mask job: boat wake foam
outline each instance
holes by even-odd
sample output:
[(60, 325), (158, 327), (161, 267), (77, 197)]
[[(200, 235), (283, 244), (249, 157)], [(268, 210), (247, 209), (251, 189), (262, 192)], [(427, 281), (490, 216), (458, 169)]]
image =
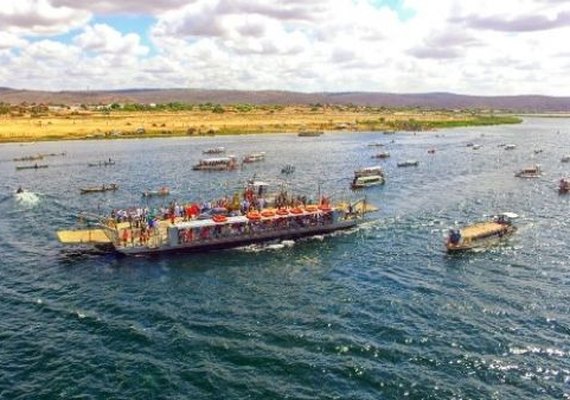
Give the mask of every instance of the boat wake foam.
[(260, 252), (270, 250), (279, 250), (291, 247), (295, 244), (295, 240), (284, 240), (276, 243), (254, 244), (247, 246), (237, 248), (237, 250), (248, 252)]
[(40, 199), (38, 195), (32, 192), (21, 192), (23, 193), (19, 193), (15, 194), (15, 198), (18, 203), (27, 206), (33, 206), (39, 203)]

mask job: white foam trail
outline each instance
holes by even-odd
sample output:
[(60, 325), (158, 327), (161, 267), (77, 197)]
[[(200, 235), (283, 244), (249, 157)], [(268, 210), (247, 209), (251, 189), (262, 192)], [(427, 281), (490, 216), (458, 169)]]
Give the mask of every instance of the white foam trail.
[(21, 204), (28, 206), (33, 206), (37, 204), (40, 200), (39, 196), (32, 192), (21, 192), (23, 193), (19, 193), (15, 194), (16, 201)]

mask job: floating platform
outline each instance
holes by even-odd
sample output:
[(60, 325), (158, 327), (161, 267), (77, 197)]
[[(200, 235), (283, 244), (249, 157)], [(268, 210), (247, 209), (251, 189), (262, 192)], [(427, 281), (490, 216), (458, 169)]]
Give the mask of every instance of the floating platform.
[(80, 230), (72, 231), (70, 230), (58, 231), (57, 234), (58, 239), (61, 243), (73, 245), (74, 244), (90, 244), (94, 245), (101, 244), (111, 244), (111, 242), (105, 234), (102, 229), (92, 229), (90, 230)]

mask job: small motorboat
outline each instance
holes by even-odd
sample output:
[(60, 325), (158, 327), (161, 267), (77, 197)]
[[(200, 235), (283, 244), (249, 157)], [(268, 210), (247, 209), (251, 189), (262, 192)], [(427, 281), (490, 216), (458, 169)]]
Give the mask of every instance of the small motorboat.
[(473, 145), (472, 148), (474, 150), (479, 150), (481, 147), (481, 145)]
[(265, 152), (258, 152), (256, 153), (252, 153), (244, 157), (243, 162), (244, 163), (252, 163), (261, 161), (265, 160)]
[(170, 193), (169, 188), (165, 187), (163, 187), (157, 190), (147, 190), (142, 193), (143, 198), (144, 197), (151, 197), (168, 196)]
[(295, 166), (291, 164), (287, 164), (281, 169), (281, 173), (284, 174), (288, 175), (293, 173), (294, 171), (295, 173)]
[(118, 189), (118, 185), (113, 183), (114, 184), (107, 185), (103, 185), (99, 187), (80, 188), (80, 193), (83, 194), (95, 193), (111, 191), (115, 191)]
[(27, 156), (18, 158), (14, 158), (13, 161), (17, 162), (34, 161), (41, 160), (45, 157), (41, 154), (36, 154), (38, 155)]
[(89, 168), (90, 167), (94, 167), (109, 166), (115, 165), (115, 161), (110, 158), (108, 160), (104, 161), (99, 161), (95, 163), (88, 163)]
[(466, 144), (466, 147), (472, 147), (475, 145), (471, 142), (470, 142)]
[(542, 171), (540, 165), (536, 164), (536, 165), (525, 168), (515, 173), (515, 177), (524, 178), (537, 178), (542, 176)]
[(559, 192), (562, 193), (568, 193), (570, 190), (570, 178), (561, 178), (559, 182)]
[(561, 160), (562, 163), (566, 163), (570, 162), (570, 155), (566, 155), (562, 157)]
[(489, 221), (476, 223), (460, 229), (450, 229), (447, 237), (445, 241), (445, 245), (448, 253), (452, 253), (456, 252), (485, 247), (495, 244), (505, 237), (515, 232), (517, 228), (512, 224), (512, 220), (518, 217), (518, 215), (510, 212), (506, 212), (493, 218)]
[(24, 189), (22, 187), (18, 187), (17, 191), (16, 189), (16, 194), (19, 194), (24, 193)]
[(427, 153), (430, 154), (434, 154), (436, 153), (436, 149), (435, 148), (431, 148), (427, 150)]
[(419, 161), (417, 160), (405, 160), (407, 161), (399, 162), (398, 161), (397, 166), (400, 167), (404, 167), (419, 166)]
[(506, 144), (504, 147), (505, 150), (512, 150), (516, 149), (516, 145), (512, 144)]
[(384, 173), (381, 167), (377, 166), (367, 167), (359, 169), (354, 172), (354, 178), (351, 184), (351, 189), (357, 189), (364, 188), (381, 184), (385, 184), (385, 178)]
[(20, 170), (35, 169), (41, 169), (48, 168), (48, 165), (43, 164), (41, 165), (37, 164), (32, 165), (18, 166), (16, 166), (16, 170)]
[(543, 149), (535, 149), (534, 152), (534, 154), (539, 154), (543, 152)]
[(382, 143), (376, 142), (374, 143), (370, 143), (369, 142), (368, 147), (384, 147), (384, 144)]
[(504, 147), (507, 145), (505, 143), (501, 143), (496, 146), (498, 147)]
[(355, 177), (352, 182), (351, 187), (353, 189), (359, 189), (377, 185), (384, 184), (386, 179), (381, 175), (373, 175), (371, 176), (367, 176)]
[(372, 156), (372, 158), (383, 159), (389, 158), (390, 157), (390, 153), (388, 152), (381, 152)]
[(223, 147), (215, 147), (203, 151), (203, 154), (221, 154), (225, 153), (226, 149)]
[(324, 134), (324, 132), (320, 131), (300, 131), (297, 136), (302, 137), (318, 137)]

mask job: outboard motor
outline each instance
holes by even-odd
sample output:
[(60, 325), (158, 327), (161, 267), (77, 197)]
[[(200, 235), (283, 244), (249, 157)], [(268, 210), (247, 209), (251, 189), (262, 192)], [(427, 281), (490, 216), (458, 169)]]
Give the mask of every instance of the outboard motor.
[(449, 242), (454, 245), (456, 245), (460, 242), (461, 238), (461, 234), (459, 230), (451, 229), (450, 228), (449, 235)]

